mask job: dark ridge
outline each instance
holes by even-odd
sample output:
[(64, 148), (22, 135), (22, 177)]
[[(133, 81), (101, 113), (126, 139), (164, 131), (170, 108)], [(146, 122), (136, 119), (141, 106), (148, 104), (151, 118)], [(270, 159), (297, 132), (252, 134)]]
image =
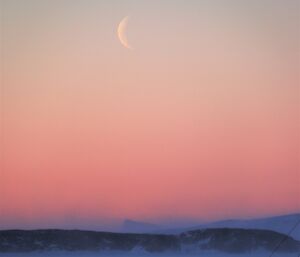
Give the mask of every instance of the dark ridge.
[(188, 251), (195, 252), (203, 250), (217, 250), (225, 252), (235, 252), (239, 253), (255, 251), (261, 249), (271, 251), (286, 237), (284, 244), (277, 250), (280, 252), (300, 252), (300, 242), (290, 237), (283, 234), (268, 230), (246, 229), (217, 228), (215, 229), (208, 229), (189, 231), (176, 235), (150, 234), (119, 233), (86, 231), (78, 230), (60, 230), (56, 229), (42, 230), (6, 230), (0, 231), (0, 252), (21, 252), (44, 251), (56, 250), (63, 251), (106, 251), (111, 250), (124, 251), (141, 250), (153, 253), (156, 252)]

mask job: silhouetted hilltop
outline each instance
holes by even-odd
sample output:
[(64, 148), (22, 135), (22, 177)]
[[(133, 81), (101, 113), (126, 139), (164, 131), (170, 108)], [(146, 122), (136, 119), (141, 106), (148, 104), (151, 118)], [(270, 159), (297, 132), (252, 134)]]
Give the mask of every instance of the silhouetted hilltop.
[(156, 231), (160, 229), (160, 226), (154, 224), (143, 222), (136, 221), (127, 219), (123, 222), (121, 230), (122, 232), (133, 233), (147, 233), (152, 232), (156, 230)]

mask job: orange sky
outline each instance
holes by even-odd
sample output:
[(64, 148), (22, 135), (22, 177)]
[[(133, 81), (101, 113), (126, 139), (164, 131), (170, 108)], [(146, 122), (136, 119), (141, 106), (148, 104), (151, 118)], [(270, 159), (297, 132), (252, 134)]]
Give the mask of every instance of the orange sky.
[[(156, 222), (163, 219), (209, 220), (239, 217), (252, 217), (300, 211), (299, 126), (299, 8), (296, 1), (266, 1), (264, 6), (258, 1), (241, 2), (237, 1), (191, 1), (189, 5), (184, 1), (136, 1), (132, 0), (94, 1), (30, 1), (3, 0), (2, 5), (1, 125), (0, 227), (38, 227), (61, 226), (87, 227), (96, 224), (110, 229), (115, 220), (129, 218)], [(121, 46), (116, 33), (117, 25), (126, 15), (130, 15), (127, 31), (128, 40), (135, 50), (131, 51)]]

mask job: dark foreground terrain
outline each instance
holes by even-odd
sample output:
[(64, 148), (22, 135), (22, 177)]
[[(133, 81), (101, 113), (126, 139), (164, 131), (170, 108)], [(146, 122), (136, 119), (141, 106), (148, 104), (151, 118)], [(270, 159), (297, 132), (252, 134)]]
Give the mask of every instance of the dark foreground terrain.
[(134, 252), (138, 251), (151, 253), (172, 252), (181, 252), (216, 251), (227, 253), (248, 253), (262, 250), (272, 252), (275, 248), (278, 253), (300, 253), (300, 242), (283, 234), (267, 230), (218, 228), (214, 229), (205, 229), (186, 232), (176, 235), (133, 234), (84, 231), (76, 230), (33, 230), (29, 231), (23, 230), (12, 230), (0, 231), (0, 253), (26, 252), (41, 251), (117, 251)]

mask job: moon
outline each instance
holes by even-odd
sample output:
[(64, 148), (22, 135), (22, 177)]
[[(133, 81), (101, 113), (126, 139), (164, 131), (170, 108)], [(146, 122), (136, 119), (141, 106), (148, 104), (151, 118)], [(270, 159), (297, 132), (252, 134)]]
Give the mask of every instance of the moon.
[(128, 23), (129, 17), (130, 16), (127, 16), (123, 18), (119, 24), (117, 30), (118, 37), (121, 43), (124, 47), (128, 49), (133, 50), (132, 46), (129, 43), (126, 36), (126, 31)]

